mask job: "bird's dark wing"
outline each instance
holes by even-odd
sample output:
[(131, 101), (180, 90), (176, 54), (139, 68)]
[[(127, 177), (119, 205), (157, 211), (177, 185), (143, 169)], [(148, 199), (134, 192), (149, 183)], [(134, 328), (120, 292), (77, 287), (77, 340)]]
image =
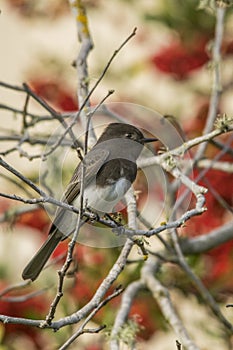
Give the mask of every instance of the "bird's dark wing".
[[(86, 155), (83, 162), (84, 166), (84, 186), (86, 187), (95, 177), (101, 167), (107, 159), (109, 155), (109, 150), (97, 149), (94, 148)], [(80, 190), (82, 174), (82, 168), (80, 163), (75, 170), (73, 175), (63, 196), (62, 197), (62, 201), (67, 202), (65, 203), (71, 204), (79, 194)], [(56, 212), (54, 220), (49, 231), (49, 234), (53, 233), (59, 227), (65, 223), (69, 226), (69, 221), (71, 224), (71, 218), (74, 213), (63, 208), (59, 207)], [(67, 232), (67, 235), (71, 234)]]
[[(85, 187), (89, 185), (89, 184), (94, 178), (108, 157), (109, 156), (109, 152), (108, 150), (100, 149), (96, 149), (94, 148), (86, 155), (83, 162), (84, 166), (84, 185)], [(74, 172), (69, 184), (63, 197), (63, 200), (70, 204), (72, 203), (79, 193), (81, 184), (82, 170), (81, 163), (80, 163)]]

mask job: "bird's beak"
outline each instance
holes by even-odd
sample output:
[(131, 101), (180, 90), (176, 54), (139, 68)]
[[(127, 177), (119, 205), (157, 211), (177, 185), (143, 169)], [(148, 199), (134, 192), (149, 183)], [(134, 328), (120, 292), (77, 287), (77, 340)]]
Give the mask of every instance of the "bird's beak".
[(141, 143), (144, 143), (142, 144), (146, 143), (158, 141), (158, 139), (156, 138), (143, 138), (141, 139)]

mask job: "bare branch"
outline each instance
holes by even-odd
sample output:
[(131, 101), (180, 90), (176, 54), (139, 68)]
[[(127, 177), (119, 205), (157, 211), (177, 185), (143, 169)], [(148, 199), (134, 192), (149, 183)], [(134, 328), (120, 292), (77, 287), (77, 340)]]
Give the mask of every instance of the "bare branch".
[(45, 293), (48, 289), (49, 288), (44, 288), (44, 289), (33, 292), (18, 296), (14, 296), (2, 297), (1, 298), (2, 301), (14, 303), (15, 302), (24, 302), (30, 299), (34, 299), (33, 298)]
[[(91, 128), (87, 127), (88, 120), (87, 115), (87, 111), (89, 110), (90, 106), (89, 84), (89, 80), (88, 67), (87, 60), (91, 50), (93, 49), (93, 42), (90, 33), (88, 25), (88, 19), (86, 14), (86, 10), (82, 1), (69, 0), (70, 6), (75, 18), (77, 26), (78, 36), (81, 46), (78, 55), (77, 55), (75, 67), (76, 67), (78, 80), (77, 90), (77, 94), (78, 102), (80, 106), (85, 106), (80, 114), (80, 119), (82, 126), (83, 130), (90, 133), (90, 144), (93, 145), (96, 141), (96, 137), (92, 127)], [(83, 152), (86, 153), (86, 147)]]
[(221, 161), (220, 162), (214, 161), (210, 159), (200, 159), (197, 164), (199, 168), (205, 168), (210, 169), (220, 170), (224, 172), (231, 173), (233, 173), (233, 163)]
[(141, 289), (145, 287), (145, 285), (139, 280), (140, 281), (135, 281), (131, 283), (130, 284), (125, 290), (122, 298), (120, 307), (117, 313), (113, 327), (111, 333), (111, 341), (110, 346), (111, 350), (119, 350), (120, 342), (120, 335), (121, 329), (127, 320), (133, 302), (136, 296)]
[(153, 258), (149, 258), (143, 267), (141, 273), (141, 277), (147, 287), (151, 292), (153, 296), (158, 303), (164, 316), (169, 323), (184, 346), (186, 348), (189, 350), (199, 350), (200, 348), (194, 343), (185, 327), (177, 313), (175, 308), (170, 297), (168, 289), (164, 287), (154, 275), (154, 272), (156, 268), (156, 264)]
[[(88, 323), (96, 314), (98, 311), (110, 301), (114, 298), (120, 295), (123, 291), (123, 289), (119, 288), (112, 293), (112, 294), (107, 297), (101, 302), (97, 305), (97, 306), (89, 315), (83, 323), (75, 333), (58, 349), (60, 350), (64, 350), (68, 348), (70, 344), (72, 344), (81, 334), (86, 333), (87, 333), (87, 330), (84, 328)], [(92, 333), (96, 333), (100, 331), (105, 328), (105, 326), (101, 326), (91, 332)]]
[[(212, 130), (216, 116), (217, 116), (219, 100), (220, 95), (222, 92), (222, 87), (220, 66), (221, 60), (221, 48), (223, 36), (224, 25), (224, 21), (226, 9), (223, 7), (218, 7), (217, 5), (216, 12), (215, 40), (214, 38), (212, 57), (213, 63), (212, 61), (213, 69), (213, 78), (212, 91), (210, 99), (209, 109), (206, 124), (203, 130), (203, 135), (207, 134)], [(195, 156), (195, 160), (201, 159), (207, 147), (207, 143), (202, 143), (198, 149)]]
[(41, 325), (46, 328), (51, 328), (57, 330), (67, 325), (75, 324), (84, 318), (97, 307), (101, 303), (102, 299), (113, 283), (117, 278), (124, 268), (129, 254), (132, 248), (133, 244), (132, 240), (127, 240), (118, 258), (106, 277), (102, 282), (91, 300), (82, 308), (73, 314), (59, 320), (55, 321), (50, 324), (45, 324), (44, 320), (34, 320), (22, 318), (0, 315), (0, 319), (3, 323), (20, 324), (37, 327), (41, 327)]
[(45, 198), (47, 197), (45, 193), (40, 189), (30, 180), (24, 176), (18, 171), (11, 166), (0, 157), (0, 166), (4, 167), (5, 169), (13, 174), (18, 178), (28, 185), (31, 188), (40, 195), (44, 197)]
[(201, 254), (218, 246), (233, 239), (233, 223), (231, 222), (230, 222), (226, 224), (215, 229), (208, 233), (195, 237), (187, 239), (183, 239), (180, 243), (183, 254), (187, 255), (192, 254)]
[(198, 290), (201, 296), (205, 302), (210, 308), (219, 321), (223, 323), (227, 330), (231, 332), (233, 331), (233, 326), (224, 316), (221, 311), (216, 302), (208, 290), (204, 285), (201, 280), (191, 269), (185, 259), (182, 251), (180, 246), (178, 236), (174, 228), (171, 233), (171, 235), (174, 245), (175, 251), (176, 251), (179, 263), (182, 268)]
[(12, 285), (7, 287), (0, 291), (0, 298), (1, 298), (5, 295), (13, 291), (14, 291), (24, 288), (26, 286), (30, 285), (31, 281), (23, 281), (23, 282)]
[(169, 157), (178, 157), (183, 156), (186, 152), (192, 148), (197, 145), (213, 139), (214, 138), (226, 132), (230, 132), (233, 131), (233, 126), (231, 126), (232, 122), (233, 122), (233, 118), (229, 118), (228, 122), (226, 124), (228, 129), (226, 130), (220, 129), (222, 128), (217, 128), (213, 131), (209, 133), (199, 137), (197, 137), (188, 141), (187, 141), (180, 146), (172, 150), (170, 150), (160, 155), (155, 156), (144, 159), (140, 159), (140, 162), (137, 163), (140, 168), (144, 168), (153, 165), (157, 164), (162, 166), (163, 163), (166, 164), (166, 160), (169, 160)]

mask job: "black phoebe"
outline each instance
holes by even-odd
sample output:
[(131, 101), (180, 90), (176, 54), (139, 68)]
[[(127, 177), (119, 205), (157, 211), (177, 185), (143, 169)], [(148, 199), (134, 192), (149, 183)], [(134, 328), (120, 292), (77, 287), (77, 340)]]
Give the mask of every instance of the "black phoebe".
[[(137, 169), (136, 161), (142, 150), (144, 143), (158, 140), (154, 138), (145, 138), (140, 130), (131, 125), (122, 123), (111, 123), (107, 127), (98, 140), (94, 147), (87, 153), (82, 161), (84, 168), (84, 189), (83, 200), (84, 208), (88, 207), (99, 214), (112, 213), (116, 204), (122, 199), (132, 184), (136, 177)], [(32, 281), (36, 279), (59, 242), (74, 232), (77, 222), (77, 214), (62, 208), (58, 208), (56, 212), (55, 217), (50, 229), (48, 238), (39, 250), (34, 256), (25, 268), (22, 274), (23, 279), (31, 279)], [(79, 209), (80, 203), (80, 185), (82, 173), (80, 163), (75, 170), (70, 182), (63, 197), (63, 201), (73, 205)]]

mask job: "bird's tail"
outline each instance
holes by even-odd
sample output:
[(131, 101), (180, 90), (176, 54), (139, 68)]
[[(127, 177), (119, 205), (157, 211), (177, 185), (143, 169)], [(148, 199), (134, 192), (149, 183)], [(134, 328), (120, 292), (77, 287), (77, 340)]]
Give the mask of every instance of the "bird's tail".
[(56, 230), (55, 232), (50, 234), (48, 238), (44, 243), (39, 250), (33, 257), (24, 269), (22, 274), (22, 278), (25, 280), (28, 279), (35, 280), (38, 276), (52, 253), (63, 237), (60, 232)]

